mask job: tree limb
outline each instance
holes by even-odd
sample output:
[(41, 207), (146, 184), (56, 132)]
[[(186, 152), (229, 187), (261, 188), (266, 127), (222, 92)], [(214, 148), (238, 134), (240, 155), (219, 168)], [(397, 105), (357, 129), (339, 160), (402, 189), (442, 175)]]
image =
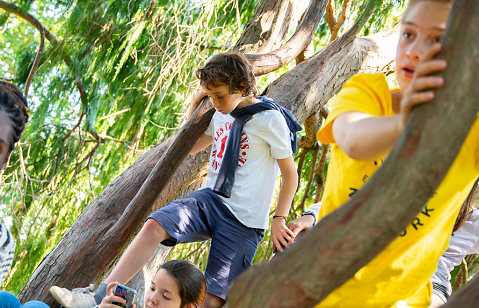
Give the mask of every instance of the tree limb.
[(319, 24), (328, 0), (313, 0), (301, 23), (298, 27), (295, 33), (283, 46), (278, 49), (266, 54), (256, 55), (248, 54), (247, 56), (254, 67), (254, 72), (256, 76), (262, 75), (273, 71), (286, 65), (298, 56), (309, 44)]

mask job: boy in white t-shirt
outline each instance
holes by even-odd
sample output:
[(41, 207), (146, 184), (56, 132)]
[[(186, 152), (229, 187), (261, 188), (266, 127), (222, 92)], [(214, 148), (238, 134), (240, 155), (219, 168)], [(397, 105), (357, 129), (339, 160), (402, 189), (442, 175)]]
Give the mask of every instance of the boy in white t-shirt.
[(52, 295), (66, 308), (91, 307), (105, 296), (106, 285), (114, 281), (124, 284), (146, 263), (160, 243), (168, 245), (212, 239), (205, 273), (207, 288), (204, 307), (220, 307), (224, 304), (228, 290), (233, 280), (251, 265), (252, 259), (268, 225), (270, 205), (277, 175), (278, 167), (281, 171), (282, 181), (277, 207), (271, 228), (271, 237), (275, 247), (280, 251), (294, 240), (294, 235), (285, 223), (297, 186), (297, 173), (292, 154), (296, 147), (296, 132), (302, 128), (292, 114), (266, 97), (255, 97), (257, 91), (252, 67), (244, 55), (235, 52), (216, 55), (197, 73), (202, 89), (193, 98), (188, 115), (192, 114), (204, 96), (209, 96), (216, 111), (207, 129), (194, 146), (190, 155), (212, 145), (205, 188), (168, 204), (149, 216), (142, 229), (126, 250), (109, 276), (93, 294), (82, 290), (72, 292), (58, 287), (51, 287)]

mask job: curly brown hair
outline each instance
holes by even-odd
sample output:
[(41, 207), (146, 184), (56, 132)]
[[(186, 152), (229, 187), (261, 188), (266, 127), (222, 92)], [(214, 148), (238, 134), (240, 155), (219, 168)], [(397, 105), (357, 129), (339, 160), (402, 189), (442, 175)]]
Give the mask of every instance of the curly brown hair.
[(196, 71), (196, 75), (199, 80), (201, 85), (206, 87), (213, 86), (217, 87), (223, 85), (228, 85), (230, 93), (244, 92), (242, 96), (257, 95), (257, 88), (252, 66), (248, 60), (243, 54), (236, 52), (228, 52), (226, 53), (218, 54), (210, 59), (203, 68), (201, 68)]

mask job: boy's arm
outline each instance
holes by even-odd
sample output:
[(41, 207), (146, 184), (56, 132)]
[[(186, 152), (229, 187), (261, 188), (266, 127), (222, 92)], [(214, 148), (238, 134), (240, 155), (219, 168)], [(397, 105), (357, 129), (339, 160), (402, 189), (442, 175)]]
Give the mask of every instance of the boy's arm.
[(340, 115), (334, 120), (333, 127), (333, 135), (338, 146), (350, 157), (357, 160), (372, 160), (386, 153), (388, 153), (405, 127), (413, 107), (425, 103), (430, 102), (434, 97), (433, 89), (437, 89), (443, 85), (444, 81), (441, 76), (430, 76), (431, 74), (443, 71), (446, 66), (446, 61), (432, 58), (440, 49), (440, 44), (436, 44), (426, 56), (424, 61), (418, 64), (413, 77), (406, 89), (402, 92), (392, 92), (392, 99), (393, 109), (397, 110), (397, 114), (393, 116), (373, 116), (359, 112), (347, 112)]
[(206, 134), (202, 134), (198, 139), (194, 146), (192, 148), (189, 153), (191, 155), (196, 153), (204, 149), (210, 145), (211, 145), (212, 141), (212, 137)]
[[(295, 194), (298, 182), (298, 177), (295, 164), (292, 156), (284, 159), (279, 159), (277, 160), (282, 176), (282, 181), (278, 199), (278, 204), (274, 216), (282, 216), (287, 217)], [(271, 229), (271, 238), (276, 249), (281, 252), (285, 248), (289, 246), (294, 240), (294, 234), (286, 225), (286, 220), (283, 218), (273, 218)]]

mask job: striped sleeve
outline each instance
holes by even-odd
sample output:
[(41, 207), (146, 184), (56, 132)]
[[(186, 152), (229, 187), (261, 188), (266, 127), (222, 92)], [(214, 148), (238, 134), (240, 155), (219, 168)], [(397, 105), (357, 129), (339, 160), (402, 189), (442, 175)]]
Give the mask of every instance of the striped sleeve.
[(15, 249), (15, 243), (13, 237), (9, 231), (6, 225), (0, 223), (0, 286), (7, 276), (10, 270), (13, 261)]

